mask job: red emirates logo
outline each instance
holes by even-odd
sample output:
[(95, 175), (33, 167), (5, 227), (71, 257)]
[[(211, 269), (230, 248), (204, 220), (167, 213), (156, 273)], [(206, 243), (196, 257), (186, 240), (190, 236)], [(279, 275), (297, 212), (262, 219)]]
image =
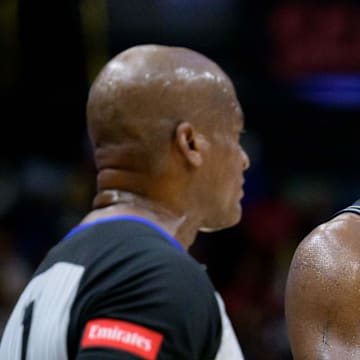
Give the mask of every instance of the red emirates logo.
[(107, 319), (95, 319), (87, 322), (81, 345), (83, 348), (94, 347), (106, 347), (121, 350), (135, 354), (147, 360), (155, 360), (161, 345), (163, 337), (160, 333), (154, 331), (138, 325), (123, 321)]

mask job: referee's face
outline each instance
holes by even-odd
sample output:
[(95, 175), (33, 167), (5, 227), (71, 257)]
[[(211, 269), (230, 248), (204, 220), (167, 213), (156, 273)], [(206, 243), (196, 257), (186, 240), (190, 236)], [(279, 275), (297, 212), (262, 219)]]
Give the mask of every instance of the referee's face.
[(220, 111), (216, 111), (214, 115), (218, 117), (217, 122), (222, 125), (216, 127), (216, 131), (209, 137), (211, 146), (210, 154), (206, 168), (207, 174), (206, 181), (209, 186), (210, 192), (205, 203), (207, 216), (206, 222), (203, 231), (207, 231), (216, 230), (232, 226), (240, 221), (242, 212), (241, 201), (244, 195), (243, 189), (244, 181), (244, 171), (249, 168), (250, 162), (247, 154), (241, 145), (241, 135), (244, 129), (244, 123), (242, 111), (235, 95), (234, 95)]

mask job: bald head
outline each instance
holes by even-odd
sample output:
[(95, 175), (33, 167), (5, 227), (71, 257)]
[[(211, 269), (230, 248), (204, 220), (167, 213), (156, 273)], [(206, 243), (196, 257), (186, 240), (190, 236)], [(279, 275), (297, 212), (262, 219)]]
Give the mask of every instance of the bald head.
[(208, 122), (201, 114), (209, 112), (209, 108), (220, 108), (226, 99), (235, 97), (234, 90), (231, 81), (218, 65), (200, 53), (184, 48), (153, 45), (144, 45), (131, 48), (120, 53), (107, 63), (96, 78), (91, 88), (87, 107), (88, 129), (90, 138), (95, 149), (95, 160), (98, 168), (115, 167), (136, 167), (136, 170), (154, 171), (161, 162), (161, 156), (167, 152), (175, 130), (179, 123), (186, 121), (203, 128), (215, 125)]
[(226, 76), (216, 63), (199, 53), (186, 48), (155, 45), (143, 45), (133, 47), (122, 52), (113, 58), (105, 67), (102, 73), (101, 78), (105, 80), (109, 77), (114, 80), (119, 79), (125, 82), (130, 82), (143, 83), (149, 80), (188, 80), (193, 81), (201, 78), (221, 81), (221, 78)]
[(233, 90), (228, 78), (218, 65), (203, 55), (189, 49), (154, 45), (144, 45), (131, 48), (114, 57), (101, 71), (91, 88), (88, 104), (88, 126), (91, 139), (95, 145), (107, 142), (113, 142), (122, 141), (124, 136), (140, 137), (144, 135), (149, 136), (149, 131), (153, 131), (157, 126), (169, 121), (173, 122), (189, 120), (194, 111), (198, 112), (206, 105), (203, 100), (207, 96), (212, 96), (215, 103), (220, 100), (219, 89), (225, 94)]

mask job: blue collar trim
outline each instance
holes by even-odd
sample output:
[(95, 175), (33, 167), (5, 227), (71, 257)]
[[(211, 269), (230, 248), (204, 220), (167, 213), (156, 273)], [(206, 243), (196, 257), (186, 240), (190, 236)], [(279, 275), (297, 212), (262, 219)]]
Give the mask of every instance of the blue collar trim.
[(147, 219), (138, 216), (132, 215), (121, 215), (117, 216), (113, 216), (99, 219), (95, 221), (79, 225), (72, 229), (62, 240), (63, 242), (78, 232), (84, 229), (99, 223), (103, 223), (113, 221), (119, 221), (123, 220), (128, 221), (133, 221), (142, 223), (150, 227), (159, 233), (164, 237), (177, 249), (182, 251), (186, 251), (182, 245), (173, 237), (159, 226)]

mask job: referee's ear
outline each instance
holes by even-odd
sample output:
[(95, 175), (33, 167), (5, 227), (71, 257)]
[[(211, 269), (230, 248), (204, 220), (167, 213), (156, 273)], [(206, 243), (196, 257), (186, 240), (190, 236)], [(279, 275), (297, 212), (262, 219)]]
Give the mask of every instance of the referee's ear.
[(176, 132), (176, 143), (181, 153), (187, 162), (191, 165), (195, 167), (199, 167), (203, 164), (204, 156), (205, 152), (209, 146), (208, 142), (203, 134), (197, 132), (193, 125), (187, 122), (183, 122), (178, 125)]

